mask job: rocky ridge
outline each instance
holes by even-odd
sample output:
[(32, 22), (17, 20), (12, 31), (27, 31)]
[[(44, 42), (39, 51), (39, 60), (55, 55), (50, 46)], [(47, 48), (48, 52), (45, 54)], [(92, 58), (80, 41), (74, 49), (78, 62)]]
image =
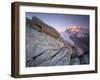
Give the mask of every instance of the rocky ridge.
[(26, 65), (27, 67), (42, 66), (53, 66), (60, 65), (58, 66), (63, 65), (68, 65), (70, 62), (72, 52), (71, 48), (68, 48), (66, 44), (66, 47), (63, 41), (63, 40), (58, 32), (53, 28), (46, 24), (42, 21), (36, 17), (33, 17), (32, 20), (31, 20), (27, 18), (26, 19)]

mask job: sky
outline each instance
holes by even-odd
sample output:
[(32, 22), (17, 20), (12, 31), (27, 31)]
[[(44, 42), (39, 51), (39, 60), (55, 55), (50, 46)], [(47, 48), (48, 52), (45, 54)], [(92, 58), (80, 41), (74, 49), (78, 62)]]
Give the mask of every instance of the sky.
[(26, 12), (26, 17), (29, 17), (27, 18), (32, 19), (33, 16), (36, 16), (44, 22), (49, 25), (56, 29), (58, 32), (64, 32), (66, 28), (67, 27), (73, 25), (78, 25), (83, 28), (89, 28), (89, 15), (81, 15), (77, 14), (79, 15), (73, 14), (60, 14), (56, 13), (58, 14), (48, 13), (38, 13), (30, 12)]

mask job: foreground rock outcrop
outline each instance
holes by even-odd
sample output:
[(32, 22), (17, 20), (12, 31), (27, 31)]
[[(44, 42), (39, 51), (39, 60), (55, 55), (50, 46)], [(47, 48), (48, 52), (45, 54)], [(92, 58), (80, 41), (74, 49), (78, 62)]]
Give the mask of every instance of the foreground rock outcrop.
[(72, 51), (72, 49), (68, 47), (67, 48), (67, 44), (65, 44), (59, 33), (53, 28), (46, 24), (36, 17), (33, 17), (32, 20), (31, 20), (27, 18), (26, 19), (26, 67), (42, 66), (49, 66), (64, 65), (68, 65), (70, 62)]
[[(71, 35), (70, 36), (70, 33), (68, 37), (67, 32), (62, 33), (62, 34), (57, 32), (53, 27), (47, 24), (38, 18), (39, 17), (33, 16), (32, 19), (30, 19), (26, 18), (26, 67), (45, 66), (53, 66), (70, 65), (74, 65), (89, 64), (89, 33), (84, 33), (84, 34), (82, 33), (77, 33), (81, 36), (80, 37), (75, 34)], [(88, 32), (87, 30), (86, 32)], [(80, 35), (82, 34), (82, 36)]]

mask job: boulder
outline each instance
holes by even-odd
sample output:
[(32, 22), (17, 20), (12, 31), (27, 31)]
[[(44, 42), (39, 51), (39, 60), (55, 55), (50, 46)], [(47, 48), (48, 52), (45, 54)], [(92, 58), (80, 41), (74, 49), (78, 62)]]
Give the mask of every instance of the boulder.
[(74, 58), (79, 57), (84, 54), (85, 54), (82, 50), (81, 48), (74, 46), (76, 47), (71, 48), (73, 49), (71, 57)]

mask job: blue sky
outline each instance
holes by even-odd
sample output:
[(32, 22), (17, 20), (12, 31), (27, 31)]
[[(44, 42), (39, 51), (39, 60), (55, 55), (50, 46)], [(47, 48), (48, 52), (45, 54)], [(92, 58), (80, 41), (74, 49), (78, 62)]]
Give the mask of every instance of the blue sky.
[(61, 32), (65, 31), (66, 27), (72, 25), (78, 25), (82, 27), (83, 28), (89, 28), (89, 15), (83, 15), (69, 14), (60, 14), (46, 13), (40, 13), (26, 12), (26, 17), (30, 18), (30, 20), (33, 16), (37, 16), (39, 18), (47, 24), (55, 28), (58, 32)]

